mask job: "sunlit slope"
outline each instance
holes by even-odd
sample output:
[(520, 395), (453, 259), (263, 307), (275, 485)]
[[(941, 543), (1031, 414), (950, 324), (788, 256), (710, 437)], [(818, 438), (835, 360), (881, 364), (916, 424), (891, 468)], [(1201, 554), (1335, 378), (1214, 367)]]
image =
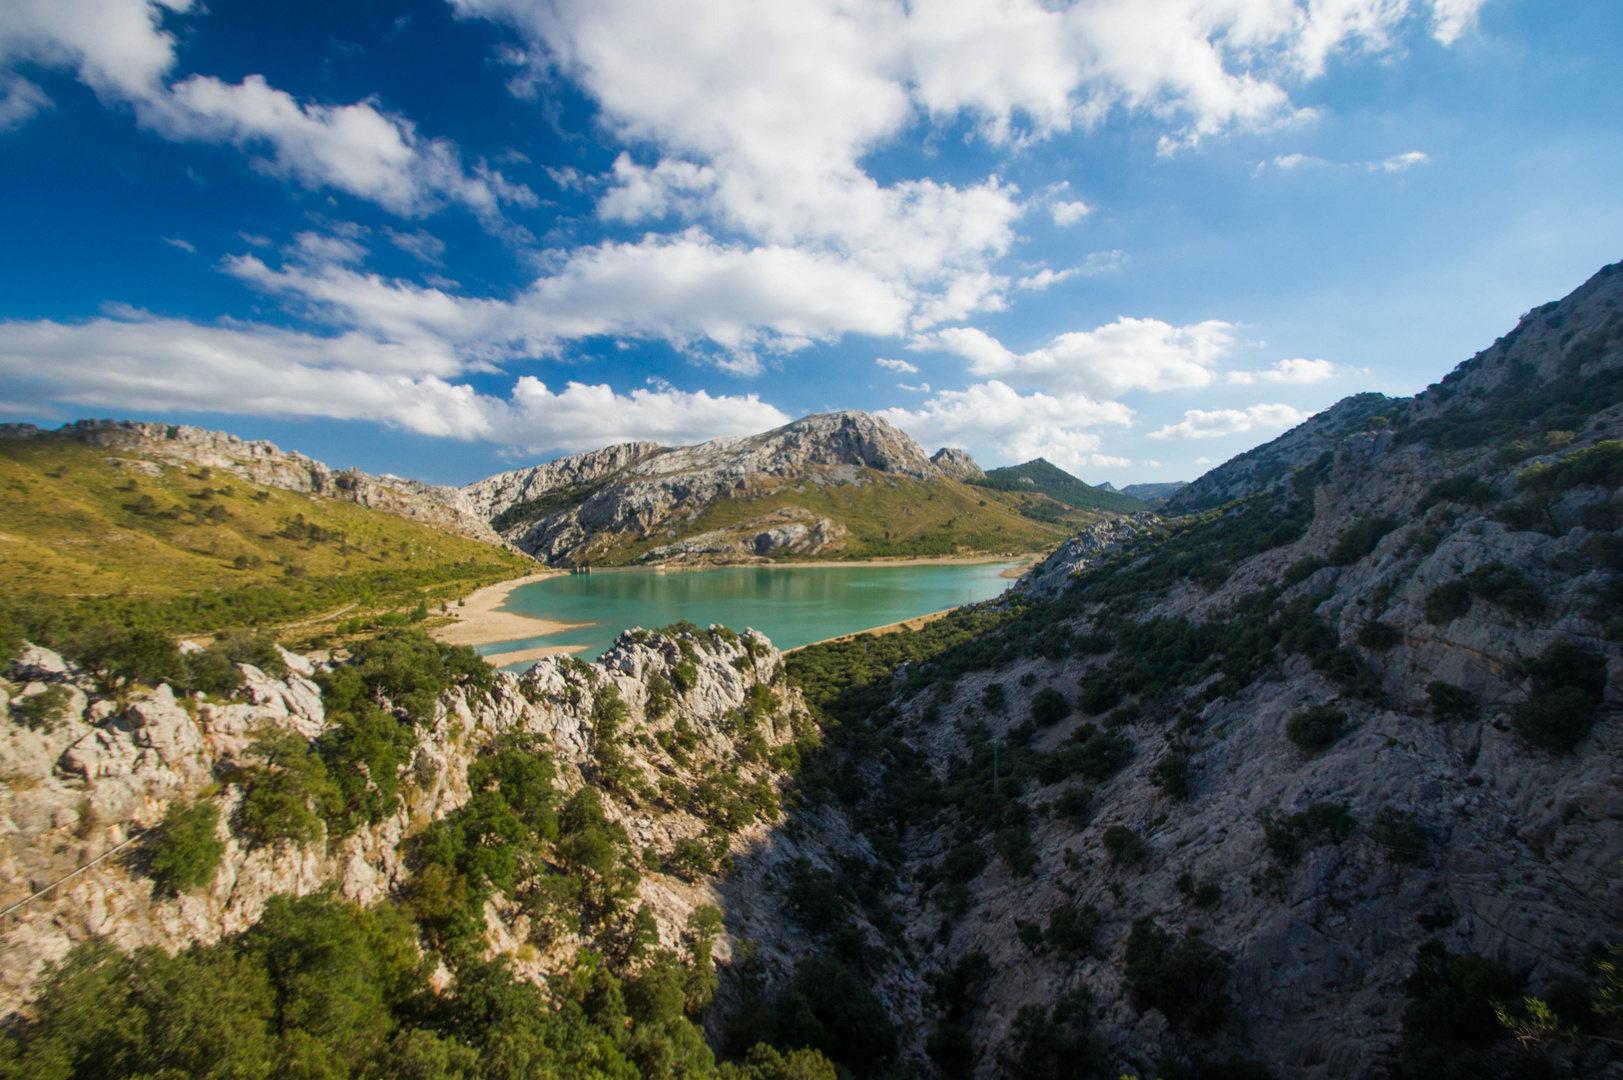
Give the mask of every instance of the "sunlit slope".
[(513, 576), (534, 565), (519, 555), (347, 502), (252, 485), (232, 475), (160, 464), (69, 440), (42, 438), (0, 440), (0, 600), (9, 608), (55, 606), (69, 623), (94, 615), (150, 621), (182, 631), (303, 617), (345, 603), (379, 603), (421, 595), (425, 587)]

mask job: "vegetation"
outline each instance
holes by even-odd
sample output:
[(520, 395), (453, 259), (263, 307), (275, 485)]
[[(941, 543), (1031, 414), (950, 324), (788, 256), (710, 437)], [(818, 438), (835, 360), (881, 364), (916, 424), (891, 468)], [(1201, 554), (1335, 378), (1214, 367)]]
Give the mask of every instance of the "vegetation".
[(1227, 1022), (1232, 1004), (1226, 988), (1231, 957), (1206, 942), (1197, 929), (1188, 931), (1180, 940), (1161, 928), (1148, 915), (1134, 921), (1123, 960), (1126, 983), (1139, 1008), (1157, 1007), (1173, 1024), (1183, 1025), (1198, 1036), (1215, 1032)]
[(112, 453), (64, 437), (48, 436), (0, 441), (0, 487), (7, 493), (9, 541), (0, 556), (0, 612), (32, 642), (61, 649), (78, 633), (103, 622), (116, 628), (197, 634), (232, 627), (267, 626), (308, 617), (352, 603), (371, 608), (416, 604), (424, 598), (444, 598), (523, 573), (530, 561), (503, 549), (444, 533), (355, 503), (260, 487), (236, 479), (163, 465), (156, 476), (118, 465)]
[(1079, 509), (1098, 509), (1121, 513), (1135, 513), (1147, 509), (1146, 503), (1127, 495), (1091, 486), (1041, 458), (1020, 465), (989, 470), (984, 477), (968, 481), (974, 486), (1002, 492), (1036, 493), (1063, 505)]
[(18, 722), (31, 729), (48, 734), (54, 731), (64, 721), (67, 709), (71, 701), (71, 693), (66, 687), (59, 685), (50, 685), (36, 693), (12, 699), (11, 711)]
[(217, 836), (220, 814), (218, 803), (206, 798), (190, 804), (180, 800), (171, 802), (153, 836), (144, 843), (145, 869), (161, 891), (177, 895), (212, 882), (225, 850), (225, 843)]
[(1049, 1008), (1039, 1004), (1021, 1007), (1012, 1023), (1007, 1043), (998, 1054), (999, 1073), (1010, 1080), (1108, 1080), (1112, 1080), (1109, 1068), (1111, 1059), (1102, 1037), (1091, 1029), (1095, 1002), (1087, 987), (1079, 987), (1064, 994)]
[(1383, 807), (1375, 816), (1371, 824), (1371, 837), (1384, 848), (1393, 862), (1411, 866), (1418, 865), (1426, 855), (1429, 839), (1428, 831), (1413, 812), (1402, 811), (1389, 807)]
[(1409, 1001), (1403, 1016), (1403, 1044), (1398, 1070), (1404, 1080), (1476, 1080), (1499, 1071), (1490, 1068), (1488, 1052), (1505, 1034), (1495, 1015), (1494, 1003), (1513, 1000), (1521, 988), (1520, 980), (1505, 965), (1483, 958), (1450, 954), (1441, 943), (1433, 939), (1420, 947), (1415, 968), (1404, 984)]
[(1324, 843), (1339, 844), (1349, 838), (1356, 829), (1357, 823), (1346, 803), (1319, 802), (1310, 805), (1306, 810), (1282, 817), (1267, 811), (1259, 812), (1258, 819), (1264, 829), (1267, 846), (1275, 858), (1285, 865), (1295, 864), (1308, 848)]
[(1287, 738), (1309, 756), (1322, 752), (1339, 739), (1346, 729), (1348, 717), (1345, 712), (1326, 705), (1317, 705), (1290, 717), (1286, 725)]
[(1461, 687), (1442, 681), (1433, 681), (1428, 686), (1428, 695), (1434, 717), (1441, 722), (1453, 722), (1472, 719), (1476, 716), (1479, 706), (1476, 697)]
[(1513, 724), (1520, 735), (1532, 745), (1555, 752), (1569, 751), (1591, 728), (1606, 685), (1606, 663), (1604, 659), (1580, 648), (1562, 636), (1539, 657), (1526, 664), (1533, 681), (1533, 691), (1528, 701), (1516, 707), (1513, 713)]

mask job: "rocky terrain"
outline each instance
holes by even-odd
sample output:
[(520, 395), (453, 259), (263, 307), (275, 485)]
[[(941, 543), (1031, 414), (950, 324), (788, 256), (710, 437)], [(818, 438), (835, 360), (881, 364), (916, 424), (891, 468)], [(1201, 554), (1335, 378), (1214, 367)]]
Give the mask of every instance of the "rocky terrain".
[[(882, 485), (901, 494), (880, 508), (879, 530), (903, 533), (911, 527), (901, 499), (917, 491), (954, 498), (955, 517), (987, 518), (988, 524), (1002, 524), (1009, 509), (1000, 504), (986, 512), (984, 494), (971, 499), (961, 483), (985, 475), (967, 452), (946, 448), (929, 457), (910, 436), (869, 413), (852, 411), (809, 416), (761, 435), (724, 438), (689, 447), (666, 448), (647, 443), (624, 444), (494, 476), (462, 489), (464, 499), (494, 523), (511, 543), (549, 564), (613, 561), (712, 562), (828, 553), (847, 544), (852, 532), (850, 490)], [(765, 499), (771, 506), (744, 507)], [(627, 548), (627, 542), (643, 541), (641, 548)]]
[[(771, 764), (773, 751), (808, 733), (808, 720), (795, 692), (782, 685), (781, 657), (764, 638), (689, 630), (671, 636), (629, 631), (597, 665), (562, 658), (541, 662), (521, 678), (493, 672), (489, 690), (450, 688), (434, 702), (401, 769), (402, 795), (397, 810), (345, 836), (328, 827), (308, 840), (259, 841), (243, 823), (254, 774), (242, 772), (269, 731), (284, 731), (315, 747), (342, 735), (325, 711), (319, 680), (332, 667), (283, 651), (288, 672), (278, 679), (249, 664), (239, 665), (241, 685), (227, 698), (158, 687), (110, 695), (100, 679), (47, 650), (30, 647), (9, 667), (0, 702), (16, 719), (0, 731), (0, 817), (6, 834), (0, 860), (0, 1009), (8, 1013), (28, 1001), (43, 964), (61, 960), (76, 942), (103, 938), (127, 950), (154, 943), (168, 950), (217, 941), (256, 923), (271, 896), (308, 894), (326, 888), (363, 905), (411, 894), (410, 838), (469, 804), (469, 767), (505, 740), (522, 739), (554, 756), (565, 793), (591, 785), (602, 793), (607, 818), (622, 828), (642, 867), (636, 897), (654, 917), (660, 941), (676, 944), (694, 909), (718, 898), (706, 876), (731, 849), (740, 855), (765, 842), (765, 815), (776, 817), (781, 770)], [(155, 883), (148, 856), (169, 808), (195, 802), (218, 805), (223, 856), (205, 886), (175, 893)], [(484, 948), (531, 977), (570, 969), (586, 938), (545, 932), (513, 897), (497, 894), (484, 904)], [(743, 784), (757, 803), (727, 806), (731, 816), (718, 827), (714, 806), (702, 800), (717, 786), (735, 802)], [(23, 723), (31, 700), (52, 702), (49, 718)], [(616, 755), (612, 783), (605, 776), (606, 746), (626, 739)]]

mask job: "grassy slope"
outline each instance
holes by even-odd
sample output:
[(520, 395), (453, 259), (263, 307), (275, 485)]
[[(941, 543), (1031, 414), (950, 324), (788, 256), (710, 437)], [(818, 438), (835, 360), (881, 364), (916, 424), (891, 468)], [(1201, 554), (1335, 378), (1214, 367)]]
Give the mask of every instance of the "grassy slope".
[[(309, 616), (348, 602), (377, 605), (418, 601), (427, 585), (456, 582), (466, 588), (525, 572), (533, 564), (506, 551), (350, 503), (251, 485), (220, 472), (206, 479), (171, 465), (157, 478), (113, 462), (131, 456), (64, 439), (0, 440), (0, 603), (56, 604), (70, 624), (83, 617), (141, 618), (182, 630), (206, 630), (242, 622), (265, 622)], [(289, 522), (299, 516), (331, 535), (323, 541), (284, 535)], [(158, 513), (138, 513), (143, 496), (150, 498)], [(250, 563), (245, 569), (234, 565), (239, 555)], [(215, 521), (203, 516), (217, 506)]]
[[(1132, 514), (1149, 508), (1135, 497), (1094, 487), (1041, 458), (1020, 465), (989, 470), (983, 480), (973, 481), (976, 485), (1006, 491), (1035, 491), (1065, 505), (1080, 509), (1098, 509)], [(1033, 481), (1029, 484), (1022, 483), (1023, 479)]]
[[(595, 563), (627, 564), (651, 549), (673, 541), (666, 532), (676, 530), (678, 538), (735, 526), (784, 507), (798, 506), (844, 524), (851, 534), (839, 555), (856, 558), (919, 554), (1022, 553), (1048, 546), (1103, 515), (1063, 507), (1033, 493), (1005, 493), (975, 488), (950, 480), (927, 482), (865, 470), (862, 485), (798, 482), (754, 495), (716, 500), (693, 521), (673, 530), (659, 530), (646, 539), (630, 536), (620, 539), (603, 555), (592, 556)], [(1021, 513), (1021, 507), (1043, 507), (1056, 513), (1053, 523), (1033, 519)]]

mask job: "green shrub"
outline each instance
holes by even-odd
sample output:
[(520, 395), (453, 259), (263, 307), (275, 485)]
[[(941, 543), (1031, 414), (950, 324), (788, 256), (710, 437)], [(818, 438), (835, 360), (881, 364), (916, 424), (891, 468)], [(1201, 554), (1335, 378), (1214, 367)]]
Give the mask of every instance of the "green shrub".
[(1106, 1080), (1111, 1077), (1111, 1057), (1101, 1035), (1092, 1029), (1094, 999), (1087, 987), (1078, 987), (1061, 996), (1050, 1008), (1039, 1004), (1021, 1007), (1013, 1022), (1006, 1043), (998, 1054), (999, 1075), (1010, 1080)]
[(1581, 485), (1590, 484), (1613, 488), (1623, 482), (1623, 441), (1604, 441), (1574, 453), (1552, 464), (1534, 466), (1518, 476), (1516, 483), (1517, 490), (1533, 490), (1560, 493)]
[(1089, 675), (1081, 680), (1077, 706), (1084, 715), (1093, 716), (1109, 711), (1121, 701), (1123, 694), (1122, 688), (1115, 678), (1108, 675)]
[(1040, 728), (1050, 727), (1066, 717), (1071, 711), (1071, 706), (1064, 696), (1058, 690), (1048, 687), (1037, 692), (1033, 697), (1031, 704), (1031, 719)]
[(1180, 941), (1158, 926), (1152, 917), (1135, 919), (1126, 947), (1124, 969), (1127, 984), (1138, 1008), (1157, 1007), (1171, 1023), (1184, 1025), (1197, 1035), (1212, 1034), (1227, 1022), (1231, 1005), (1227, 987), (1231, 957), (1207, 943), (1197, 930), (1190, 930)]
[(1330, 564), (1336, 566), (1349, 566), (1372, 553), (1382, 538), (1394, 531), (1399, 525), (1395, 519), (1382, 517), (1362, 522), (1349, 529), (1340, 538), (1330, 557)]
[(992, 712), (1002, 712), (1006, 706), (1006, 696), (1002, 684), (993, 682), (984, 687), (981, 700), (983, 707)]
[(1197, 882), (1193, 874), (1183, 873), (1176, 879), (1175, 884), (1179, 892), (1188, 901), (1194, 903), (1197, 907), (1208, 908), (1216, 905), (1221, 900), (1221, 887), (1215, 882)]
[(178, 679), (185, 668), (173, 637), (153, 627), (124, 628), (105, 621), (87, 625), (69, 637), (64, 644), (62, 652), (96, 674), (103, 684), (112, 687), (135, 683), (151, 685)]
[(1403, 635), (1400, 630), (1381, 621), (1371, 621), (1360, 628), (1357, 638), (1358, 645), (1377, 651), (1384, 651), (1403, 643)]
[(1472, 719), (1476, 716), (1479, 705), (1476, 697), (1462, 687), (1442, 681), (1433, 681), (1428, 686), (1428, 694), (1434, 717), (1441, 722), (1452, 722)]
[(334, 835), (347, 835), (363, 825), (374, 824), (394, 814), (399, 805), (400, 774), (410, 760), (418, 741), (413, 729), (367, 701), (350, 710), (329, 711), (329, 726), (318, 738), (316, 748), (328, 776), (335, 787), (340, 807), (328, 817)]
[(1444, 625), (1466, 614), (1470, 609), (1472, 601), (1470, 589), (1465, 581), (1456, 581), (1443, 584), (1432, 590), (1428, 595), (1425, 602), (1425, 615), (1427, 622), (1433, 625)]
[(1258, 820), (1263, 826), (1267, 845), (1271, 853), (1283, 864), (1290, 865), (1297, 862), (1306, 848), (1323, 843), (1341, 844), (1356, 831), (1357, 823), (1346, 803), (1319, 802), (1312, 804), (1304, 811), (1281, 818), (1266, 810), (1258, 812)]
[(1472, 594), (1500, 606), (1514, 614), (1535, 618), (1546, 610), (1546, 600), (1538, 586), (1519, 571), (1496, 561), (1479, 568), (1466, 577), (1465, 582)]
[(68, 707), (72, 699), (71, 693), (66, 687), (53, 684), (34, 694), (12, 699), (11, 710), (18, 721), (31, 729), (48, 733), (54, 732), (65, 720)]
[(270, 726), (261, 729), (245, 754), (249, 759), (258, 759), (261, 764), (240, 769), (237, 778), (244, 786), (244, 795), (237, 811), (236, 830), (254, 845), (267, 845), (283, 841), (302, 845), (322, 838), (322, 818), (342, 812), (342, 795), (328, 776), (322, 760), (305, 738), (293, 730)]
[(673, 871), (689, 882), (695, 882), (714, 873), (716, 869), (716, 862), (708, 846), (695, 839), (682, 839), (675, 842), (669, 861)]
[(1136, 865), (1144, 861), (1148, 854), (1147, 849), (1137, 832), (1127, 826), (1115, 825), (1106, 829), (1102, 837), (1102, 843), (1113, 863), (1125, 865)]
[(1287, 567), (1282, 576), (1282, 582), (1285, 588), (1291, 588), (1310, 577), (1319, 570), (1331, 565), (1329, 561), (1321, 557), (1310, 556), (1299, 560)]
[(1492, 519), (1514, 532), (1541, 532), (1554, 533), (1555, 525), (1546, 507), (1517, 501), (1509, 501), (1500, 506), (1494, 514)]
[(1534, 685), (1529, 701), (1517, 706), (1513, 712), (1513, 724), (1520, 735), (1532, 745), (1556, 752), (1569, 751), (1588, 731), (1592, 725), (1606, 685), (1606, 661), (1580, 648), (1562, 636), (1541, 656), (1527, 663)]
[(1069, 820), (1079, 827), (1086, 825), (1091, 817), (1092, 798), (1089, 790), (1085, 788), (1072, 788), (1063, 792), (1053, 803), (1054, 813)]
[(780, 1054), (777, 1049), (766, 1043), (759, 1043), (750, 1049), (741, 1063), (723, 1062), (719, 1068), (720, 1080), (838, 1080), (838, 1073), (835, 1065), (820, 1052), (810, 1049), (793, 1050), (786, 1054)]
[(843, 964), (829, 957), (812, 956), (800, 961), (791, 988), (777, 1003), (777, 1037), (772, 1041), (782, 1048), (812, 1048), (860, 1076), (876, 1074), (897, 1055), (897, 1032), (879, 998)]
[(1044, 940), (1064, 957), (1087, 952), (1094, 947), (1098, 930), (1102, 922), (1102, 917), (1095, 907), (1087, 905), (1079, 909), (1072, 904), (1051, 911)]
[(1348, 718), (1345, 712), (1326, 705), (1317, 705), (1293, 716), (1286, 723), (1286, 737), (1310, 757), (1323, 751), (1339, 739), (1346, 730)]
[(1173, 798), (1180, 801), (1189, 795), (1191, 767), (1190, 759), (1185, 755), (1177, 753), (1168, 753), (1152, 770), (1150, 776), (1153, 783)]
[(1060, 753), (1068, 770), (1098, 782), (1109, 778), (1126, 765), (1132, 756), (1132, 744), (1128, 739), (1115, 733), (1102, 731), (1091, 724), (1081, 724)]
[(696, 687), (698, 679), (697, 667), (692, 661), (684, 659), (676, 664), (672, 671), (672, 682), (679, 693), (686, 694), (692, 691)]
[(1426, 853), (1429, 837), (1427, 830), (1415, 814), (1384, 806), (1374, 817), (1371, 824), (1371, 837), (1386, 850), (1389, 858), (1402, 865), (1418, 865)]
[(1039, 857), (1032, 846), (1029, 826), (1023, 821), (998, 830), (993, 837), (993, 846), (1009, 867), (1016, 878), (1031, 877), (1039, 862)]
[(1422, 516), (1432, 506), (1442, 502), (1463, 503), (1473, 506), (1482, 506), (1497, 500), (1499, 496), (1496, 491), (1477, 477), (1470, 474), (1460, 474), (1433, 484), (1416, 507), (1416, 516)]
[(1506, 965), (1479, 957), (1451, 955), (1440, 941), (1425, 941), (1417, 955), (1415, 968), (1404, 984), (1409, 1001), (1403, 1015), (1403, 1041), (1399, 1067), (1402, 1080), (1475, 1080), (1488, 1074), (1488, 1059), (1484, 1052), (1502, 1040), (1505, 1033), (1496, 1016), (1494, 1003), (1514, 1000), (1521, 990), (1521, 982)]
[(216, 801), (206, 799), (192, 804), (177, 800), (170, 803), (155, 833), (143, 843), (145, 868), (161, 890), (173, 894), (180, 894), (212, 882), (224, 853), (226, 844), (217, 837), (220, 810)]

